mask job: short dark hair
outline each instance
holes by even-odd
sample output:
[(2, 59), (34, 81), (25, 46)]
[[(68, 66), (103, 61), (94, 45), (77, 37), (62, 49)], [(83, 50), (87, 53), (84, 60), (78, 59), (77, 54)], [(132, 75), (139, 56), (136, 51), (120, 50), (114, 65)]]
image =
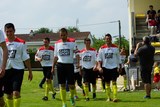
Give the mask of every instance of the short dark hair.
[(91, 41), (91, 39), (90, 38), (86, 38), (85, 37), (84, 42), (87, 41)]
[(14, 28), (13, 29), (15, 32), (15, 28), (13, 23), (6, 23), (4, 27), (4, 29), (10, 28)]
[(105, 38), (107, 36), (111, 38), (112, 38), (111, 34), (107, 33), (109, 34), (105, 34)]
[(158, 13), (160, 13), (160, 9), (159, 8)]
[(131, 49), (131, 54), (134, 54), (135, 49)]
[(68, 32), (66, 28), (62, 28), (58, 31), (61, 32), (66, 32), (68, 35)]
[(148, 6), (153, 8), (153, 5), (150, 5)]
[(49, 42), (50, 42), (50, 38), (46, 37), (46, 38), (43, 39), (46, 40)]
[(148, 36), (144, 36), (143, 38), (143, 42), (146, 44), (150, 44), (150, 38)]

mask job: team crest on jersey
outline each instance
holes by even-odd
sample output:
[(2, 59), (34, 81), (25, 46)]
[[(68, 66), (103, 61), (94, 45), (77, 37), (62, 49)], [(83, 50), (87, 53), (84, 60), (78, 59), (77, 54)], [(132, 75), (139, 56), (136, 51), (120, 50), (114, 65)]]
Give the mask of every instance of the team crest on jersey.
[(42, 55), (42, 59), (45, 60), (50, 60), (50, 55)]
[(18, 50), (8, 50), (8, 58), (15, 58), (16, 52)]
[(88, 62), (92, 61), (91, 60), (91, 56), (84, 56), (83, 59), (83, 61)]
[(59, 51), (59, 55), (62, 56), (70, 56), (70, 49), (60, 49)]
[(108, 59), (113, 58), (113, 53), (105, 53), (105, 59)]

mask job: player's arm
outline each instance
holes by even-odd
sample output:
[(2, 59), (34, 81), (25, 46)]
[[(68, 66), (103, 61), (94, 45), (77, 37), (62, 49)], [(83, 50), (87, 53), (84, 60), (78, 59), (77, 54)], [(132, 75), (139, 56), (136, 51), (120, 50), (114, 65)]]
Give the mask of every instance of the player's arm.
[(29, 72), (28, 79), (29, 80), (31, 81), (33, 78), (33, 76), (31, 68), (30, 58), (24, 61), (24, 62), (26, 66), (27, 67)]
[(28, 69), (29, 72), (28, 79), (29, 80), (31, 81), (33, 78), (31, 66), (29, 53), (28, 55), (27, 51), (27, 47), (24, 43), (24, 45), (22, 45), (22, 60), (23, 60), (25, 64)]
[(57, 63), (58, 59), (58, 57), (56, 56), (54, 56), (53, 63), (51, 71), (54, 75), (54, 69)]
[(3, 59), (0, 73), (0, 77), (3, 77), (5, 72), (5, 69), (8, 57), (8, 50), (5, 42), (2, 42), (1, 45), (1, 47), (3, 51)]
[(35, 61), (37, 61), (41, 62), (42, 60), (42, 58), (40, 58), (39, 53), (40, 52), (39, 49), (35, 55)]

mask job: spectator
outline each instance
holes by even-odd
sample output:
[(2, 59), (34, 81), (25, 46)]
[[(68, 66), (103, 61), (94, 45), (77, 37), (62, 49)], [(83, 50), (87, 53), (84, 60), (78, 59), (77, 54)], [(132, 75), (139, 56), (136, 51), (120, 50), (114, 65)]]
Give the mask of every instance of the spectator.
[[(133, 92), (136, 88), (137, 78), (137, 66), (138, 58), (134, 56), (134, 49), (131, 49), (131, 55), (129, 55), (128, 60), (126, 64), (128, 65), (128, 77), (129, 81), (128, 79), (129, 85), (131, 85), (131, 88), (130, 88)], [(133, 77), (133, 82), (132, 80)]]
[(157, 23), (157, 33), (160, 33), (160, 10), (158, 10), (156, 19)]
[(160, 62), (155, 62), (153, 68), (154, 66), (154, 75), (153, 82), (155, 85), (155, 90), (160, 90), (159, 81), (160, 83)]
[(128, 91), (127, 86), (127, 79), (126, 72), (124, 66), (126, 59), (126, 55), (125, 48), (122, 48), (120, 52), (120, 56), (122, 64), (122, 70), (123, 71), (119, 72), (121, 76), (123, 76), (124, 81), (123, 86), (124, 84), (124, 90), (122, 91)]
[(134, 54), (137, 56), (139, 56), (140, 66), (141, 74), (142, 82), (144, 83), (144, 87), (146, 92), (146, 96), (144, 98), (150, 99), (151, 97), (151, 74), (154, 61), (154, 57), (155, 49), (153, 46), (151, 46), (149, 37), (145, 36), (144, 38), (143, 36), (143, 41), (142, 43), (138, 43), (136, 46), (136, 49)]
[(150, 35), (152, 35), (156, 33), (156, 19), (155, 21), (156, 17), (156, 12), (153, 8), (153, 5), (150, 5), (149, 8), (150, 10), (147, 11), (147, 16), (146, 21), (148, 24), (148, 29), (150, 29)]

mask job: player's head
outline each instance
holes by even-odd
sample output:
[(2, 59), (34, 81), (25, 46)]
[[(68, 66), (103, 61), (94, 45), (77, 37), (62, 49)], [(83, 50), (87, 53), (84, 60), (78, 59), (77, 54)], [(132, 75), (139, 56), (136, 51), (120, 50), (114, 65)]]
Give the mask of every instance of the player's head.
[(105, 35), (105, 39), (107, 44), (111, 44), (112, 42), (112, 37), (109, 33)]
[(150, 10), (153, 10), (153, 5), (149, 5)]
[(50, 40), (51, 39), (47, 37), (43, 39), (44, 46), (49, 46)]
[(66, 41), (67, 40), (68, 32), (66, 28), (62, 28), (59, 30), (60, 38), (64, 41)]
[(86, 44), (90, 45), (91, 43), (91, 42), (90, 38), (85, 38), (84, 40), (84, 44), (85, 44), (88, 45)]
[(10, 38), (10, 37), (14, 37), (15, 29), (14, 24), (10, 23), (7, 23), (6, 25), (5, 23), (4, 30), (6, 34), (6, 36)]

